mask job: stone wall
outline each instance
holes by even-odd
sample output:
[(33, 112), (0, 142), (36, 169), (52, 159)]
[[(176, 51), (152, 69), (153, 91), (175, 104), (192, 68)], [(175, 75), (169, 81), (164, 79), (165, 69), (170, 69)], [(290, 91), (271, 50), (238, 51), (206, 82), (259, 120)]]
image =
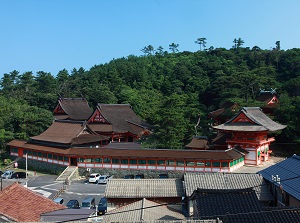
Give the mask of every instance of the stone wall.
[[(27, 160), (27, 169), (31, 171), (34, 171), (42, 173), (47, 173), (52, 174), (59, 175), (63, 172), (66, 167), (66, 166), (59, 165), (57, 164), (53, 164), (36, 160), (28, 159)], [(26, 159), (24, 158), (18, 158), (18, 168), (26, 169)], [(18, 157), (12, 156), (11, 157), (12, 161)]]
[(168, 174), (169, 178), (182, 178), (183, 176), (183, 172), (167, 171), (160, 170), (162, 171), (156, 170), (136, 170), (116, 169), (96, 168), (91, 168), (88, 172), (86, 168), (80, 168), (78, 169), (80, 177), (81, 176), (85, 176), (87, 178), (92, 173), (100, 173), (100, 175), (112, 175), (114, 179), (115, 178), (124, 178), (124, 176), (129, 175), (145, 174), (144, 175), (145, 179), (158, 178), (159, 174)]

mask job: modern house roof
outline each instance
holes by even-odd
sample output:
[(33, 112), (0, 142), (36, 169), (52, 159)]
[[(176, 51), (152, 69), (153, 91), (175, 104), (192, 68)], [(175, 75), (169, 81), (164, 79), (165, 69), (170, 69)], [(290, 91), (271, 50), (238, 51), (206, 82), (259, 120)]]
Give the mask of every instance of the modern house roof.
[(186, 148), (191, 149), (206, 149), (210, 148), (208, 146), (208, 141), (207, 137), (201, 136), (194, 136), (191, 142), (185, 146)]
[(53, 211), (46, 213), (41, 214), (41, 222), (59, 222), (63, 221), (63, 222), (67, 221), (71, 221), (86, 222), (90, 216), (94, 213), (95, 213), (95, 209), (72, 209), (66, 208), (68, 209)]
[(260, 201), (269, 201), (273, 199), (265, 182), (264, 181), (263, 177), (258, 174), (230, 173), (185, 173), (184, 176), (185, 188), (186, 194), (189, 198), (196, 189), (217, 190), (233, 190), (240, 189), (253, 188), (257, 196)]
[(81, 120), (86, 120), (89, 118), (93, 111), (92, 110), (89, 106), (87, 100), (83, 98), (61, 98), (58, 100), (58, 104), (55, 109), (53, 113), (55, 118), (58, 119), (62, 119)]
[[(194, 204), (196, 204), (196, 210), (197, 216), (201, 219), (212, 219), (218, 217), (224, 222), (228, 222), (226, 218), (227, 215), (242, 214), (247, 214), (250, 212), (260, 212), (262, 209), (262, 207), (256, 196), (255, 192), (250, 188), (246, 188), (241, 190), (211, 190), (199, 189), (194, 192), (193, 195)], [(240, 216), (236, 216), (230, 219), (237, 219), (230, 222), (241, 222), (237, 221)], [(255, 217), (250, 216), (252, 217), (252, 222), (257, 222)]]
[(207, 160), (223, 160), (230, 161), (238, 159), (244, 156), (241, 153), (233, 149), (223, 150), (185, 150), (163, 149), (136, 149), (134, 148), (130, 149), (118, 148), (117, 145), (114, 149), (111, 144), (110, 148), (103, 147), (97, 148), (93, 147), (93, 148), (88, 147), (76, 148), (77, 147), (62, 149), (58, 147), (42, 145), (39, 145), (24, 141), (20, 140), (13, 140), (6, 145), (17, 147), (20, 147), (26, 149), (31, 149), (43, 152), (48, 152), (52, 153), (65, 154), (93, 156), (123, 157), (144, 159), (149, 158), (149, 159), (154, 158), (152, 159), (166, 158), (182, 160), (190, 160), (192, 161), (196, 159)]
[(151, 198), (172, 197), (182, 197), (184, 194), (182, 181), (179, 179), (170, 179), (112, 179), (108, 182), (105, 193), (105, 198)]
[(107, 137), (95, 134), (97, 133), (92, 134), (93, 132), (92, 131), (88, 129), (85, 122), (81, 121), (65, 121), (57, 120), (53, 122), (53, 123), (48, 129), (39, 135), (38, 136), (34, 136), (30, 138), (33, 141), (35, 141), (53, 143), (57, 143), (70, 145), (76, 145), (90, 143), (97, 142), (108, 139), (108, 137)]
[[(293, 155), (293, 156), (280, 162), (273, 165), (258, 172), (258, 174), (261, 174), (264, 179), (271, 182), (279, 187), (279, 186), (285, 191), (292, 196), (299, 200), (300, 200), (300, 189), (299, 191), (300, 185), (300, 156), (296, 155)], [(272, 179), (277, 176), (280, 178), (280, 184)]]
[(228, 121), (223, 124), (216, 126), (212, 127), (218, 130), (233, 131), (266, 131), (275, 131), (280, 130), (285, 128), (286, 126), (273, 121), (266, 115), (265, 115), (259, 107), (243, 107), (237, 115), (236, 115)]
[(126, 205), (108, 212), (103, 218), (103, 222), (152, 222), (156, 220), (163, 220), (167, 221), (184, 219), (184, 215), (176, 211), (171, 210), (168, 206), (163, 205), (146, 199), (144, 198), (139, 201)]
[(57, 204), (51, 200), (41, 195), (36, 193), (25, 187), (17, 183), (15, 183), (1, 191), (0, 192), (0, 215), (4, 215), (12, 221), (23, 222), (36, 222), (40, 221), (40, 214), (45, 213), (52, 211), (65, 209), (66, 207), (60, 204)]

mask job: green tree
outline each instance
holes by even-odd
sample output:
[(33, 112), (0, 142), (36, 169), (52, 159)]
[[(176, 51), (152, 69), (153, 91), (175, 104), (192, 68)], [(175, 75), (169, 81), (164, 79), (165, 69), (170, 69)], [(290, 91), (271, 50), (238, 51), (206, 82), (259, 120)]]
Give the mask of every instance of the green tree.
[(197, 44), (199, 44), (200, 48), (200, 52), (202, 50), (202, 46), (205, 51), (205, 49), (207, 41), (206, 43), (206, 40), (208, 39), (204, 38), (196, 38), (198, 39), (194, 42)]
[(180, 44), (177, 44), (173, 43), (169, 45), (169, 49), (170, 49), (172, 53), (175, 53), (179, 51), (178, 49), (179, 45)]

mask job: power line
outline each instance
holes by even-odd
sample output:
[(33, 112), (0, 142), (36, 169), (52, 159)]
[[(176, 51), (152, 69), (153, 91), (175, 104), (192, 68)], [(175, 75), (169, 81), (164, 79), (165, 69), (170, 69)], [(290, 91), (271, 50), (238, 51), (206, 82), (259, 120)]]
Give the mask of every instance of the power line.
[[(240, 215), (269, 212), (276, 211), (277, 211), (300, 210), (300, 208), (293, 208), (291, 209), (287, 209), (271, 210), (255, 212), (247, 212), (228, 214), (223, 215), (203, 216), (202, 218), (229, 216)], [(268, 183), (264, 183), (251, 187), (247, 188), (235, 189), (220, 189), (218, 190), (223, 190), (226, 192), (219, 194), (210, 194), (207, 196), (220, 196), (231, 193), (236, 193), (236, 190), (242, 191), (244, 189), (251, 189), (259, 187), (266, 186), (267, 184)], [(174, 204), (178, 204), (178, 202), (174, 203), (167, 203), (141, 208), (134, 209), (123, 211), (111, 213), (106, 213), (105, 216), (117, 214), (124, 213), (141, 210), (153, 208), (157, 207), (170, 205)], [(77, 218), (69, 220), (63, 221), (57, 221), (57, 223), (62, 223), (71, 221), (84, 220), (87, 218), (87, 217), (85, 217), (83, 218)], [(297, 177), (293, 177), (282, 180), (279, 182), (282, 182), (294, 179), (300, 178), (300, 176), (295, 176)], [(96, 218), (101, 216), (91, 216), (93, 217), (89, 217), (88, 218)], [(46, 215), (49, 216), (58, 216), (56, 215)], [(186, 219), (188, 218), (184, 218), (181, 220)], [(255, 193), (258, 193), (255, 191), (254, 189)], [(264, 193), (260, 193), (258, 194), (262, 194)], [(66, 214), (62, 214), (60, 215), (64, 215)]]

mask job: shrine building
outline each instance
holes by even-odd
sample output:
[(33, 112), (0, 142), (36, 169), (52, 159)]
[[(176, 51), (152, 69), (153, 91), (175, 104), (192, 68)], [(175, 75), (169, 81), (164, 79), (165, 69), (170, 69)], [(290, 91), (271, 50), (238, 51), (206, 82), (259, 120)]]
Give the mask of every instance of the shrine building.
[(227, 138), (226, 142), (228, 149), (233, 148), (244, 153), (245, 155), (244, 159), (244, 163), (248, 165), (260, 165), (263, 161), (267, 161), (269, 159), (269, 155), (271, 151), (269, 149), (271, 143), (275, 141), (275, 137), (268, 138), (268, 133), (273, 132), (284, 129), (286, 126), (275, 122), (265, 115), (259, 107), (243, 107), (238, 114), (223, 124), (212, 127), (220, 132), (218, 133), (227, 133), (231, 134), (231, 138)]

